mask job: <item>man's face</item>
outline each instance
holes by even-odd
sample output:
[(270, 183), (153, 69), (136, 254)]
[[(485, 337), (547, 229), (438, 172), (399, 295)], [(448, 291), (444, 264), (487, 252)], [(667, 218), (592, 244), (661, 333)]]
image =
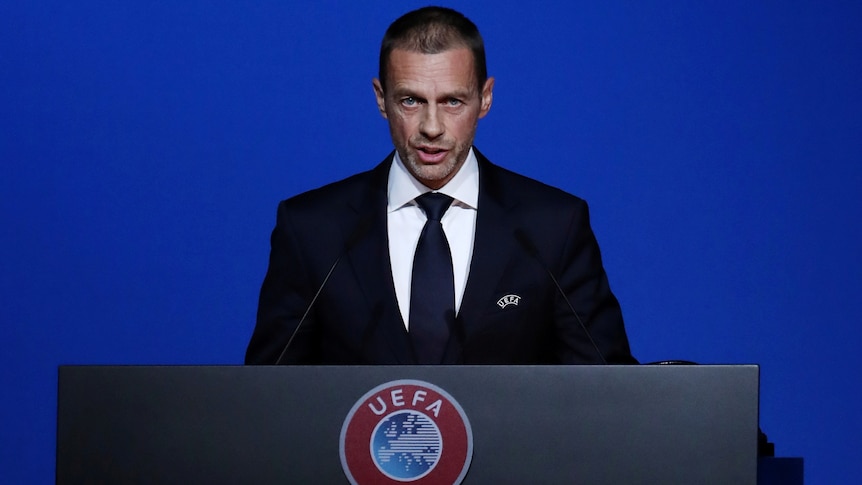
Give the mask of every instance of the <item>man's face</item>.
[(385, 93), (379, 80), (375, 79), (373, 83), (379, 109), (389, 123), (392, 140), (399, 155), (412, 175), (429, 188), (438, 189), (448, 182), (462, 166), (472, 145), (478, 120), (486, 115), (491, 105), (494, 80), (490, 77), (480, 89), (477, 85), (472, 52), (466, 48), (456, 48), (435, 54), (426, 54), (399, 49), (390, 52)]

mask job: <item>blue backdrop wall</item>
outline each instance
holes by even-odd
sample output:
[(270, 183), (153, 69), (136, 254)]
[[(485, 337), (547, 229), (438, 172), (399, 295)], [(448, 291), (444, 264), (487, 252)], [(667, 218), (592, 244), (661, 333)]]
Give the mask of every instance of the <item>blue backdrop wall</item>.
[[(860, 361), (862, 301), (862, 88), (862, 5), (858, 2), (513, 2), (453, 2), (478, 23), (486, 39), (490, 71), (497, 79), (493, 109), (478, 129), (477, 144), (493, 161), (587, 198), (613, 287), (622, 303), (634, 352), (643, 361), (680, 357), (705, 363), (759, 363), (762, 367), (761, 423), (782, 456), (805, 456), (807, 484), (847, 483), (860, 479)], [(380, 37), (390, 21), (419, 3), (365, 2), (101, 2), (84, 0), (75, 2), (4, 2), (0, 7), (0, 212), (2, 223), (0, 287), (0, 407), (0, 482), (46, 484), (53, 480), (57, 366), (61, 364), (240, 364), (253, 326), (257, 292), (265, 270), (277, 201), (372, 166), (391, 150), (386, 124), (376, 111), (371, 88)]]

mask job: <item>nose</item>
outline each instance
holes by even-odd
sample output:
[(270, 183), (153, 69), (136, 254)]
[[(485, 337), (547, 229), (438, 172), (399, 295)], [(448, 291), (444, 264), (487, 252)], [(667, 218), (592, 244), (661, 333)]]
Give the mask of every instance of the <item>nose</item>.
[(442, 122), (439, 117), (437, 106), (433, 103), (428, 103), (420, 121), (419, 130), (421, 134), (429, 140), (433, 140), (443, 134), (445, 130)]

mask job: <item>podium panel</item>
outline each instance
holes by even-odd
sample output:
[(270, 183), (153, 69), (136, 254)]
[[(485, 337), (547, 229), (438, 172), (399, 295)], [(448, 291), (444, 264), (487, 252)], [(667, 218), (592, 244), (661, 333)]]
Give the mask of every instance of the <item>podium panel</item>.
[[(370, 404), (358, 400), (376, 388), (391, 381), (418, 380), (440, 388), (459, 404), (472, 432), (472, 460), (462, 482), (466, 484), (757, 484), (758, 366), (740, 366), (289, 366), (62, 366), (59, 370), (57, 441), (57, 483), (204, 483), (209, 484), (262, 483), (333, 484), (350, 483), (342, 467), (340, 442), (344, 423), (351, 411)], [(412, 399), (395, 393), (385, 404), (392, 410)]]

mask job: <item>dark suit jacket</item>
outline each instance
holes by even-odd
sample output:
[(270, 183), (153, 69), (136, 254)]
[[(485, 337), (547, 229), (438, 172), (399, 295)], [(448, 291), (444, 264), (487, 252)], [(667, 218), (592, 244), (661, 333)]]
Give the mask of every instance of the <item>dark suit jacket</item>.
[[(590, 223), (586, 203), (577, 197), (496, 166), (476, 151), (479, 164), (479, 199), (473, 255), (463, 300), (443, 364), (543, 364), (600, 363), (600, 358), (548, 274), (553, 273), (609, 363), (637, 363), (631, 355), (618, 302), (610, 290)], [(281, 202), (272, 236), (269, 267), (260, 294), (257, 323), (246, 353), (247, 364), (274, 364), (334, 262), (341, 257), (308, 316), (287, 351), (283, 362), (323, 364), (415, 364), (412, 347), (397, 305), (389, 258), (386, 209), (388, 175), (392, 154), (374, 169)], [(506, 295), (517, 295), (517, 303), (504, 304)]]

